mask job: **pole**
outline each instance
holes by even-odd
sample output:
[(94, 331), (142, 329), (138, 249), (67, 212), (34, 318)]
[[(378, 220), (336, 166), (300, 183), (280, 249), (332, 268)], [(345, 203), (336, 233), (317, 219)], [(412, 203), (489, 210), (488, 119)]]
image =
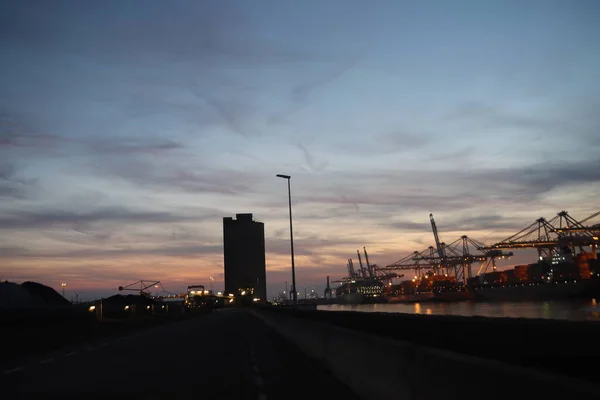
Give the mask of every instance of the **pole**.
[(292, 286), (293, 296), (292, 298), (294, 306), (297, 305), (297, 293), (296, 289), (295, 270), (294, 256), (293, 235), (292, 219), (291, 196), (291, 189), (290, 178), (288, 178), (288, 196), (289, 208), (290, 230), (291, 256), (292, 274)]

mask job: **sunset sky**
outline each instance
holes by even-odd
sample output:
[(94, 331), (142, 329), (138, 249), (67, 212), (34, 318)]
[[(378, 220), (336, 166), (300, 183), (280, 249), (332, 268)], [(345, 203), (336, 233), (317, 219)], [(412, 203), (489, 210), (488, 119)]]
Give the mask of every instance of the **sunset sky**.
[[(600, 1), (505, 0), (340, 1), (33, 1), (13, 0), (0, 3), (0, 280), (33, 280), (58, 288), (67, 281), (67, 292), (90, 298), (115, 294), (118, 286), (141, 280), (161, 280), (166, 290), (177, 292), (194, 283), (223, 287), (222, 217), (249, 212), (266, 225), (268, 295), (273, 296), (291, 282), (286, 182), (274, 175), (291, 174), (298, 290), (324, 289), (326, 275), (339, 280), (346, 272), (346, 261), (365, 245), (372, 262), (382, 266), (434, 244), (428, 217), (433, 212), (443, 240), (449, 243), (464, 234), (489, 244), (509, 236), (540, 217), (551, 218), (563, 209), (579, 220), (600, 209)], [(519, 252), (509, 264), (533, 261), (530, 253)]]

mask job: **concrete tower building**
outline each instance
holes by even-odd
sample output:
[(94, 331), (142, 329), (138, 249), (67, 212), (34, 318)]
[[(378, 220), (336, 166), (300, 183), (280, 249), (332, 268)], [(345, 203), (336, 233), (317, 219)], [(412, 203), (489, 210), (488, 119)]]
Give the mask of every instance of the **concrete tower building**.
[(225, 292), (239, 295), (241, 290), (252, 288), (254, 292), (254, 298), (266, 301), (266, 278), (265, 253), (264, 224), (253, 220), (252, 214), (236, 214), (236, 219), (229, 217), (223, 217), (224, 261)]

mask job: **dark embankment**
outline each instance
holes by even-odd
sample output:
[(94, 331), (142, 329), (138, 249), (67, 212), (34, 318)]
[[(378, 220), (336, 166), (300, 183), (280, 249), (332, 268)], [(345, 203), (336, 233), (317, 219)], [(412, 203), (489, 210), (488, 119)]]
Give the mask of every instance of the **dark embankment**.
[(594, 368), (600, 356), (600, 348), (595, 345), (596, 338), (600, 336), (600, 322), (534, 319), (497, 318), (377, 313), (312, 311), (269, 308), (273, 313), (290, 313), (300, 318), (305, 318), (413, 343), (499, 361), (551, 371), (600, 383), (600, 378)]
[(193, 317), (211, 311), (207, 309), (199, 309), (192, 313), (183, 311), (181, 304), (166, 305), (141, 296), (126, 296), (116, 295), (102, 301), (104, 312), (100, 319), (99, 304), (94, 311), (90, 309), (91, 304), (73, 305), (50, 287), (34, 282), (26, 282), (22, 284), (3, 282), (0, 286), (0, 324), (5, 345), (0, 358), (1, 362), (10, 362), (23, 357), (36, 355), (79, 343), (92, 342), (109, 336), (123, 334), (129, 331), (146, 328)]

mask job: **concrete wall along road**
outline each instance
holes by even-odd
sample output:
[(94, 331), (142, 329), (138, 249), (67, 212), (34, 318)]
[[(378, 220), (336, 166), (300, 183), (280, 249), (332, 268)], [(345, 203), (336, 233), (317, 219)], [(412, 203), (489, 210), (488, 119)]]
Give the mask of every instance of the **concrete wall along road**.
[(401, 399), (406, 400), (421, 399), (475, 399), (498, 400), (546, 398), (551, 399), (600, 399), (600, 387), (594, 384), (504, 363), (422, 346), (347, 329), (324, 323), (294, 317), (284, 313), (257, 310), (256, 315), (297, 346), (307, 355), (325, 364), (335, 377), (346, 384), (359, 396), (365, 399)]

